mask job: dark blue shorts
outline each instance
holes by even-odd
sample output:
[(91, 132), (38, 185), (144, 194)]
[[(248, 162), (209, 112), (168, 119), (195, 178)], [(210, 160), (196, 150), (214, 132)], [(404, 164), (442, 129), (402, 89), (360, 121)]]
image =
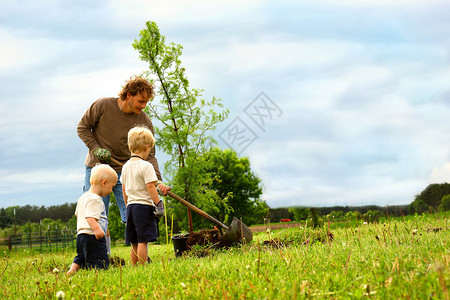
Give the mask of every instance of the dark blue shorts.
[(133, 244), (140, 243), (155, 242), (158, 236), (155, 212), (156, 211), (155, 207), (150, 205), (135, 204), (131, 204), (127, 206), (126, 214), (127, 224), (126, 223), (125, 242), (127, 244)]
[(109, 266), (109, 258), (107, 253), (106, 242), (105, 237), (100, 239), (96, 239), (95, 235), (85, 234), (78, 234), (77, 237), (77, 255), (72, 262), (81, 266), (81, 268), (88, 269), (94, 268), (103, 269), (107, 269)]

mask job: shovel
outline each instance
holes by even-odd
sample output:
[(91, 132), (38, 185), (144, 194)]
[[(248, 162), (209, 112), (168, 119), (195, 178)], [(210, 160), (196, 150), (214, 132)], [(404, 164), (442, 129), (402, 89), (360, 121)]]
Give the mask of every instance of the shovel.
[(192, 210), (196, 212), (206, 219), (210, 221), (221, 228), (225, 229), (226, 233), (222, 236), (221, 240), (227, 244), (232, 244), (237, 242), (241, 242), (244, 238), (248, 242), (252, 241), (252, 233), (248, 227), (238, 219), (234, 216), (232, 223), (228, 226), (227, 226), (208, 214), (177, 195), (170, 191), (168, 191), (167, 194), (187, 207)]

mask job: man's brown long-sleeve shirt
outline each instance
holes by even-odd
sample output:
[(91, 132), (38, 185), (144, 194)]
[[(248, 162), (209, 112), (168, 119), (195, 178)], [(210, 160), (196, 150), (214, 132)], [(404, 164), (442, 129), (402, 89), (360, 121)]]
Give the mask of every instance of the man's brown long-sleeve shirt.
[[(139, 125), (148, 127), (154, 134), (153, 126), (149, 117), (143, 112), (139, 114), (133, 113), (124, 113), (119, 107), (118, 102), (118, 98), (100, 98), (93, 103), (86, 111), (79, 122), (77, 128), (78, 135), (88, 148), (88, 152), (85, 163), (89, 167), (94, 167), (99, 161), (93, 152), (98, 147), (107, 149), (111, 151), (112, 157), (123, 163), (129, 159), (131, 154), (128, 148), (127, 141), (128, 131), (132, 128)], [(157, 160), (155, 156), (155, 147), (153, 147), (147, 159), (154, 167), (158, 179), (162, 180)], [(110, 165), (116, 172), (121, 172), (122, 167), (111, 162)]]

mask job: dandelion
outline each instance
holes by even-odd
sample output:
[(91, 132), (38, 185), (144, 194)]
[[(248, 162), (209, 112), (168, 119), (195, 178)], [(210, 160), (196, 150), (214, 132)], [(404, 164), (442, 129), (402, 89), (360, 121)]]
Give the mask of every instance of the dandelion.
[(61, 271), (57, 268), (54, 268), (53, 271), (53, 273), (57, 274)]
[(367, 222), (363, 222), (363, 225), (367, 225), (368, 223)]
[(65, 299), (65, 293), (62, 291), (58, 291), (56, 294), (56, 298), (59, 299)]
[(417, 229), (413, 229), (415, 230), (412, 230), (412, 234), (414, 235), (417, 234)]

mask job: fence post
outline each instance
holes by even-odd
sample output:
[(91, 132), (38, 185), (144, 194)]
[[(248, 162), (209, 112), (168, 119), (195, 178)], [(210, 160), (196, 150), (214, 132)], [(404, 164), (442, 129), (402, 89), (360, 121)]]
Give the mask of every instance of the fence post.
[[(16, 239), (16, 224), (14, 224), (14, 232), (13, 230), (14, 233), (13, 235)], [(17, 243), (14, 243), (14, 248), (17, 249)], [(14, 216), (15, 214), (15, 208), (14, 210)]]
[(12, 251), (11, 234), (8, 238), (8, 245), (9, 251)]
[(31, 229), (31, 225), (30, 220), (28, 220), (29, 228), (29, 247), (31, 251), (32, 247), (32, 241), (31, 237), (32, 239)]
[(66, 230), (64, 231), (63, 232), (63, 245), (65, 249), (66, 247), (66, 241), (67, 235), (66, 237), (67, 230)]
[(43, 240), (42, 233), (42, 220), (40, 220), (39, 229), (39, 234), (40, 250), (42, 253), (42, 238)]

